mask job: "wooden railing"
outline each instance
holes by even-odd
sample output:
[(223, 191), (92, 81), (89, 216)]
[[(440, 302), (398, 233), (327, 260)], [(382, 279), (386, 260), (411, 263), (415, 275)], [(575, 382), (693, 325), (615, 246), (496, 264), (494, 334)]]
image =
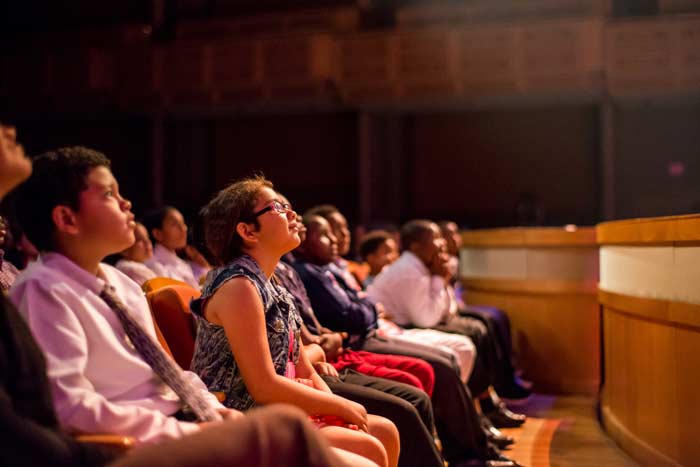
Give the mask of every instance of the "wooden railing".
[(538, 392), (597, 395), (600, 378), (599, 311), (595, 293), (598, 276), (598, 252), (593, 228), (571, 228), (512, 228), (469, 231), (463, 233), (463, 248), (461, 252), (461, 279), (465, 289), (464, 299), (468, 304), (497, 306), (510, 316), (516, 358), (526, 377), (534, 381)]
[(613, 439), (643, 465), (656, 466), (696, 465), (700, 449), (695, 432), (695, 426), (700, 415), (697, 387), (700, 382), (700, 365), (697, 357), (700, 353), (700, 260), (700, 215), (608, 222), (597, 226), (600, 255), (601, 275), (598, 297), (603, 310), (604, 380), (601, 401), (601, 410), (604, 426)]

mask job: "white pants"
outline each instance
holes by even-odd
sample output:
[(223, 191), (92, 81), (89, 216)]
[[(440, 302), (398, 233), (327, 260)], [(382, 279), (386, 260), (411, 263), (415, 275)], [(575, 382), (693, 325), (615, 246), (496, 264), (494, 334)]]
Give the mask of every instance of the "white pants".
[(476, 356), (476, 348), (471, 339), (463, 335), (447, 333), (430, 329), (419, 329), (406, 329), (399, 333), (393, 332), (388, 333), (385, 337), (396, 342), (408, 343), (418, 348), (422, 347), (430, 351), (438, 350), (447, 354), (456, 360), (460, 373), (460, 378), (465, 385), (471, 374)]

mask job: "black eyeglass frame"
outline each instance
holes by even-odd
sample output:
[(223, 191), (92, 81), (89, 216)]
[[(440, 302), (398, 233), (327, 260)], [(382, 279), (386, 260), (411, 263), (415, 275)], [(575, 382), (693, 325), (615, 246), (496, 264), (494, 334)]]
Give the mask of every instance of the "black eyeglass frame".
[(291, 204), (282, 203), (276, 200), (272, 200), (267, 206), (253, 213), (247, 218), (251, 221), (268, 212), (273, 210), (280, 214), (284, 214), (292, 210)]

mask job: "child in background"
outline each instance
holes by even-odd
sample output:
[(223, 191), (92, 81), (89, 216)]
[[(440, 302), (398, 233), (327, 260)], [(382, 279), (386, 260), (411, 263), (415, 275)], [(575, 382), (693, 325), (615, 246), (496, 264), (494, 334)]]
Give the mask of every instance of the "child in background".
[(399, 254), (397, 245), (392, 235), (387, 232), (382, 230), (373, 231), (365, 235), (360, 242), (359, 247), (359, 253), (361, 257), (369, 266), (369, 274), (363, 282), (365, 288), (371, 284), (374, 279), (382, 270), (386, 265), (390, 264), (398, 258)]
[(182, 214), (175, 207), (165, 206), (149, 211), (143, 218), (143, 222), (154, 243), (153, 256), (144, 263), (156, 273), (157, 277), (166, 277), (179, 280), (186, 283), (199, 290), (200, 286), (199, 277), (195, 277), (193, 270), (189, 263), (178, 256), (177, 251), (183, 249), (187, 246), (187, 239), (188, 227)]
[(121, 259), (120, 258), (114, 266), (128, 276), (140, 286), (148, 280), (157, 277), (155, 272), (144, 263), (151, 258), (153, 253), (153, 248), (146, 229), (144, 225), (137, 222), (134, 232), (135, 239), (134, 244), (120, 253)]

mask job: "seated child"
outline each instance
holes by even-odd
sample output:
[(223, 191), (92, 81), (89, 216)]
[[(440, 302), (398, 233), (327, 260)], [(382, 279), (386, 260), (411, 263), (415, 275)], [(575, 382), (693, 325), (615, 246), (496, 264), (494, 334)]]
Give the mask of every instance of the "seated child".
[(390, 264), (398, 258), (398, 247), (392, 235), (385, 231), (379, 230), (370, 232), (363, 237), (359, 245), (359, 251), (360, 257), (369, 265), (369, 273), (363, 282), (363, 288), (369, 286), (375, 278), (386, 265)]
[(144, 225), (137, 222), (134, 231), (135, 240), (134, 244), (120, 253), (121, 258), (116, 262), (115, 267), (128, 276), (140, 286), (148, 280), (157, 277), (155, 272), (145, 265), (145, 261), (149, 260), (153, 253), (153, 248), (146, 229)]
[[(172, 362), (163, 370), (163, 351), (156, 344), (141, 349), (136, 342), (154, 343), (155, 333), (147, 303), (139, 286), (116, 269), (100, 262), (106, 256), (122, 250), (134, 242), (134, 217), (130, 210), (131, 204), (120, 195), (117, 183), (109, 168), (111, 162), (102, 154), (80, 146), (49, 152), (35, 159), (34, 173), (20, 189), (17, 210), (20, 223), (30, 239), (41, 251), (40, 259), (29, 266), (13, 285), (11, 296), (46, 355), (55, 408), (61, 424), (71, 432), (111, 432), (132, 436), (141, 441), (147, 442), (182, 436), (197, 431), (199, 425), (179, 419), (183, 400), (193, 399), (196, 419), (203, 421), (220, 420), (223, 407), (194, 374), (183, 371)], [(163, 382), (164, 374), (172, 370), (174, 376)]]
[[(0, 384), (0, 430), (3, 434), (0, 450), (0, 465), (50, 465), (58, 467), (102, 467), (119, 454), (94, 444), (80, 442), (63, 432), (54, 411), (44, 357), (26, 324), (11, 302), (1, 293), (0, 298), (0, 374), (4, 375)], [(252, 416), (232, 419), (220, 424), (213, 423), (196, 435), (170, 441), (164, 446), (156, 448), (135, 447), (117, 463), (122, 467), (150, 465), (178, 465), (182, 467), (207, 465), (232, 466), (252, 462), (261, 467), (276, 465), (312, 466), (341, 465), (341, 461), (312, 431), (309, 423), (304, 421), (288, 407), (271, 407)], [(0, 126), (0, 198), (31, 173), (31, 163), (24, 155), (21, 145), (16, 143), (14, 128)], [(274, 449), (276, 456), (270, 456), (269, 452)]]
[(257, 404), (284, 402), (296, 405), (315, 419), (322, 434), (332, 445), (350, 450), (384, 466), (396, 466), (400, 441), (395, 427), (389, 420), (369, 415), (361, 405), (334, 395), (309, 362), (300, 341), (300, 320), (292, 299), (286, 291), (270, 279), (281, 257), (299, 244), (296, 215), (287, 204), (281, 203), (270, 182), (260, 177), (234, 183), (217, 194), (202, 211), (206, 247), (220, 267), (210, 273), (204, 286), (202, 297), (191, 304), (198, 326), (192, 369), (200, 375), (211, 390), (225, 392), (225, 406), (246, 410)]
[(154, 271), (158, 277), (166, 277), (179, 280), (186, 283), (199, 290), (200, 286), (200, 277), (195, 277), (193, 270), (189, 263), (178, 256), (177, 251), (183, 249), (187, 246), (187, 239), (188, 227), (182, 215), (175, 207), (166, 206), (149, 211), (143, 218), (143, 222), (154, 243), (153, 256), (144, 263)]

